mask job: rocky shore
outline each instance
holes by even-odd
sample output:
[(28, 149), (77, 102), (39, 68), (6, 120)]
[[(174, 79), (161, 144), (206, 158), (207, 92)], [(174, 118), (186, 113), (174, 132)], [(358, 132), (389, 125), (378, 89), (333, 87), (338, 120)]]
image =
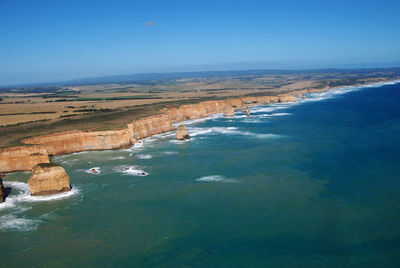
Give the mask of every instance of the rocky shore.
[[(303, 97), (307, 90), (303, 90), (275, 96), (265, 96), (233, 98), (224, 100), (206, 101), (194, 104), (188, 104), (177, 107), (165, 108), (161, 110), (159, 115), (143, 118), (127, 124), (126, 128), (117, 130), (84, 132), (79, 130), (33, 137), (22, 140), (23, 146), (0, 149), (0, 172), (32, 171), (32, 176), (28, 182), (32, 195), (51, 194), (69, 190), (69, 177), (61, 166), (50, 164), (50, 157), (84, 151), (104, 150), (117, 149), (128, 147), (142, 139), (158, 134), (175, 130), (172, 124), (189, 120), (204, 118), (220, 113), (231, 118), (236, 110), (241, 110), (249, 116), (250, 112), (246, 109), (250, 106), (263, 105), (281, 102), (296, 102), (298, 97)], [(185, 139), (189, 138), (186, 128), (182, 125), (177, 130), (176, 139)], [(328, 89), (320, 89), (324, 91)]]
[(205, 118), (214, 114), (222, 113), (226, 116), (233, 116), (234, 110), (240, 110), (244, 107), (280, 102), (297, 101), (295, 94), (285, 94), (277, 96), (247, 97), (213, 101), (207, 101), (194, 104), (182, 105), (179, 107), (161, 109), (160, 115), (152, 116), (140, 119), (128, 124), (126, 128), (118, 130), (85, 132), (78, 130), (34, 137), (22, 140), (23, 146), (0, 149), (0, 172), (31, 171), (34, 166), (40, 163), (50, 163), (50, 157), (78, 152), (87, 151), (118, 149), (128, 147), (135, 143), (139, 140), (150, 136), (175, 130), (172, 124), (186, 120)]

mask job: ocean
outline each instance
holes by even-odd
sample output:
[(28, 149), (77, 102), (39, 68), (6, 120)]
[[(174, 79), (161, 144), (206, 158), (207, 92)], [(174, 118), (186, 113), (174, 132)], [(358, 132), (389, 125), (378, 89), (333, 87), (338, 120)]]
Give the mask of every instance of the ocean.
[[(69, 175), (73, 187), (71, 192), (45, 197), (31, 197), (26, 183), (30, 173), (10, 173), (3, 183), (13, 191), (0, 207), (0, 267), (383, 267), (399, 267), (400, 261), (400, 84), (389, 83), (359, 87), (348, 87), (327, 92), (310, 94), (296, 103), (281, 103), (265, 106), (252, 107), (250, 118), (237, 111), (232, 119), (216, 115), (206, 119), (185, 122), (192, 140), (180, 142), (174, 140), (174, 133), (167, 133), (149, 138), (131, 148), (117, 151), (85, 152), (56, 157), (52, 160), (62, 165)], [(98, 170), (97, 175), (90, 172), (91, 168)]]

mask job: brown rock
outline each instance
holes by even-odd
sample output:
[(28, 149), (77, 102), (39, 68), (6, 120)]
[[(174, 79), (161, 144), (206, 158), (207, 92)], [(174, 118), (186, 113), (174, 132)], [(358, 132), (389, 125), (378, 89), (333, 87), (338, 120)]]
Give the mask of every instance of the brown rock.
[(69, 177), (65, 171), (60, 165), (54, 164), (42, 163), (34, 166), (32, 172), (32, 176), (29, 178), (28, 183), (30, 189), (31, 195), (45, 195), (54, 194), (62, 192), (70, 191), (70, 184)]
[(78, 131), (61, 132), (59, 133), (29, 138), (21, 141), (26, 144), (42, 144), (50, 155), (59, 155), (72, 153), (76, 152), (96, 150), (102, 150), (117, 149), (130, 146), (132, 143), (132, 132), (128, 129), (121, 130), (101, 131), (88, 132)]
[(246, 114), (248, 118), (249, 116), (250, 118), (250, 112), (251, 114), (250, 110), (247, 110)]
[(0, 203), (4, 202), (5, 190), (3, 184), (1, 176), (0, 178)]
[(179, 125), (176, 131), (176, 138), (177, 140), (181, 140), (190, 139), (189, 133), (188, 132), (185, 126), (183, 125), (185, 124), (181, 124), (180, 127)]
[(31, 171), (33, 166), (39, 163), (49, 163), (50, 159), (45, 147), (36, 145), (34, 146), (20, 146), (0, 149), (0, 172), (6, 172), (27, 171)]
[(171, 122), (169, 117), (166, 115), (155, 115), (157, 116), (152, 116), (137, 120), (129, 124), (128, 123), (128, 128), (132, 135), (134, 139), (141, 139), (157, 134), (173, 131), (174, 129)]
[(234, 111), (233, 107), (229, 105), (229, 106), (226, 107), (224, 111), (224, 116), (227, 117), (233, 117), (234, 115)]
[(297, 98), (295, 96), (286, 94), (282, 94), (284, 95), (279, 95), (279, 102), (296, 102), (297, 100)]

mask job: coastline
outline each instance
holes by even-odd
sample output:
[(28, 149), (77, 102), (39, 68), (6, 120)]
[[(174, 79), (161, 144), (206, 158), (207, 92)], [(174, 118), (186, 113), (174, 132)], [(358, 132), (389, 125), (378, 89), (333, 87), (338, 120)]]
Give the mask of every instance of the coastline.
[(143, 139), (147, 138), (160, 134), (170, 132), (175, 130), (177, 124), (184, 123), (189, 120), (200, 120), (218, 114), (224, 113), (228, 108), (236, 110), (240, 110), (244, 108), (277, 103), (295, 102), (300, 98), (306, 98), (306, 94), (329, 92), (330, 91), (391, 84), (399, 83), (400, 80), (391, 80), (389, 81), (375, 82), (354, 86), (344, 86), (320, 89), (304, 90), (295, 90), (291, 92), (274, 96), (240, 97), (230, 98), (225, 100), (205, 101), (193, 104), (184, 104), (177, 107), (159, 109), (160, 114), (142, 118), (134, 121), (128, 124), (125, 129), (112, 130), (108, 131), (91, 131), (87, 132), (79, 130), (63, 132), (24, 139), (22, 146), (11, 147), (0, 149), (0, 172), (7, 173), (25, 171), (31, 171), (33, 166), (39, 163), (51, 163), (51, 156), (57, 156), (89, 151), (117, 150), (129, 147)]

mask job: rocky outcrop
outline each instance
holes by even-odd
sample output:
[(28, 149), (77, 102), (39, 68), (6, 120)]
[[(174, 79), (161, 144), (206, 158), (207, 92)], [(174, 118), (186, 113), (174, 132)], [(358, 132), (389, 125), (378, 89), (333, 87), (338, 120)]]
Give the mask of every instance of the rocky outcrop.
[(123, 148), (131, 145), (135, 141), (132, 137), (132, 134), (129, 129), (122, 129), (124, 130), (101, 131), (92, 132), (76, 131), (64, 132), (30, 138), (21, 141), (26, 144), (39, 144), (45, 147), (49, 155), (59, 155), (72, 153), (76, 152), (98, 150), (106, 150)]
[(28, 181), (28, 185), (31, 193), (31, 195), (47, 195), (52, 194), (69, 191), (71, 190), (70, 184), (69, 177), (65, 171), (60, 165), (54, 164), (49, 164), (43, 163), (37, 165), (33, 167), (32, 174)]
[(168, 115), (158, 115), (156, 116), (152, 116), (145, 118), (140, 119), (128, 124), (128, 129), (134, 139), (141, 139), (157, 134), (168, 132), (174, 130), (174, 128)]
[(22, 146), (6, 148), (0, 149), (0, 172), (6, 172), (28, 171), (32, 170), (32, 167), (39, 163), (50, 163), (50, 159), (47, 151), (45, 147), (38, 145), (32, 146)]
[(177, 140), (181, 140), (190, 139), (189, 133), (188, 132), (185, 126), (183, 125), (185, 124), (180, 124), (182, 125), (179, 125), (176, 131), (176, 138)]
[(5, 190), (3, 184), (2, 178), (4, 177), (2, 173), (0, 173), (0, 203), (4, 202), (5, 196)]

